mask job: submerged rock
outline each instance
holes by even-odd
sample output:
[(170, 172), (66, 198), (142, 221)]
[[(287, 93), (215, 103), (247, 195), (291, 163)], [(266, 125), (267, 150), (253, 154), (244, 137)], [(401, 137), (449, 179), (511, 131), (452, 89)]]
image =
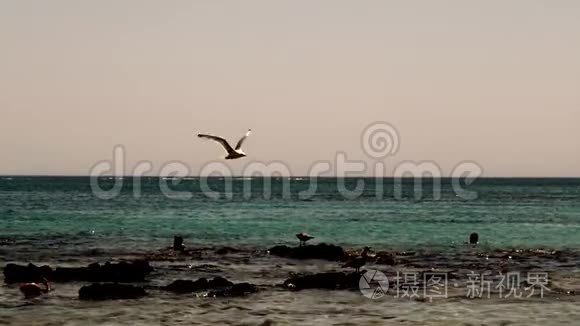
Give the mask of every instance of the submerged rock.
[(113, 283), (115, 284), (92, 284), (88, 286), (83, 286), (79, 291), (79, 300), (110, 300), (133, 299), (137, 299), (148, 295), (146, 291), (141, 287), (135, 287), (137, 286), (119, 284)]
[(231, 247), (223, 247), (218, 249), (214, 252), (218, 255), (224, 255), (233, 254), (241, 252), (241, 251), (242, 250)]
[(396, 255), (393, 254), (388, 252), (379, 252), (376, 254), (375, 261), (376, 259), (376, 264), (387, 265), (392, 266), (397, 265), (398, 261), (397, 260)]
[(211, 291), (208, 293), (208, 297), (240, 297), (245, 296), (249, 294), (258, 292), (258, 288), (254, 285), (249, 283), (239, 283), (223, 289)]
[(193, 271), (206, 273), (215, 274), (222, 272), (222, 270), (219, 266), (211, 264), (203, 264), (199, 265), (188, 265), (189, 269)]
[(209, 291), (207, 295), (209, 297), (238, 297), (257, 292), (258, 288), (254, 285), (249, 283), (243, 283), (235, 284), (221, 277), (215, 277), (213, 280), (207, 280), (206, 278), (202, 278), (195, 281), (187, 280), (179, 280), (175, 281), (169, 285), (162, 288), (164, 290), (180, 294), (186, 294), (204, 291)]
[(228, 287), (230, 287), (235, 284), (221, 277), (216, 277), (210, 281), (205, 278), (201, 278), (195, 281), (189, 280), (177, 280), (169, 285), (162, 288), (164, 290), (179, 294), (192, 293), (200, 291), (210, 290)]
[(17, 242), (13, 239), (7, 238), (0, 238), (0, 246), (4, 246), (13, 245)]
[(185, 248), (182, 250), (174, 250), (173, 247), (170, 247), (146, 254), (145, 258), (150, 261), (168, 261), (172, 262), (177, 261), (188, 261), (188, 260), (201, 258), (203, 253), (204, 249), (189, 249)]
[(48, 280), (54, 282), (86, 281), (89, 282), (140, 282), (144, 281), (147, 275), (153, 270), (148, 261), (140, 260), (131, 262), (109, 263), (102, 265), (95, 263), (86, 267), (72, 268), (65, 268), (59, 267), (53, 270), (50, 266), (43, 266), (39, 267), (33, 264), (25, 265), (8, 264), (4, 269), (5, 283), (31, 282), (35, 282), (44, 277)]
[(274, 247), (269, 249), (269, 253), (273, 255), (286, 258), (301, 259), (322, 259), (332, 261), (340, 261), (345, 259), (347, 255), (342, 247), (322, 243), (315, 245), (308, 245), (296, 247), (290, 247), (283, 245)]
[(284, 287), (291, 290), (297, 291), (305, 289), (326, 289), (330, 290), (347, 289), (358, 289), (361, 276), (365, 272), (357, 273), (327, 272), (329, 273), (307, 274), (299, 274), (293, 276), (284, 282)]

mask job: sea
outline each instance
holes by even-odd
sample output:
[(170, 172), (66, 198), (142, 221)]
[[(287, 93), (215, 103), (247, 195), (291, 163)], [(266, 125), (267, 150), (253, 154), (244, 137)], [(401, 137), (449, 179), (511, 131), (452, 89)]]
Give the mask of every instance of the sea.
[[(428, 325), (579, 325), (580, 302), (575, 295), (580, 288), (580, 178), (484, 178), (468, 181), (441, 179), (262, 177), (201, 178), (197, 177), (173, 178), (0, 176), (0, 269), (9, 263), (73, 267), (149, 257), (172, 245), (174, 236), (183, 236), (186, 247), (195, 249), (198, 254), (189, 258), (151, 260), (154, 271), (145, 285), (150, 295), (143, 299), (99, 302), (78, 301), (79, 282), (53, 284), (53, 292), (35, 299), (24, 299), (17, 285), (0, 283), (0, 325)], [(444, 292), (429, 297), (423, 290), (415, 295), (401, 295), (394, 286), (380, 298), (369, 298), (357, 290), (315, 290), (289, 291), (280, 286), (289, 275), (343, 271), (340, 261), (282, 259), (269, 254), (268, 249), (276, 245), (298, 246), (298, 232), (305, 232), (316, 237), (307, 244), (328, 243), (356, 252), (367, 246), (374, 252), (392, 252), (401, 262), (392, 266), (369, 263), (364, 268), (381, 272), (393, 279), (426, 271), (452, 273)], [(162, 292), (155, 289), (178, 279), (195, 279), (221, 276), (233, 281), (255, 283), (261, 291), (241, 298), (209, 298), (201, 294), (182, 296)], [(484, 274), (495, 282), (509, 272), (518, 273), (520, 292), (530, 291), (530, 272), (548, 277), (544, 294), (506, 296), (506, 291), (492, 283), (488, 293), (473, 296), (472, 277)], [(468, 245), (469, 235), (475, 232), (480, 236), (478, 245)], [(230, 248), (231, 254), (215, 254), (221, 248)]]

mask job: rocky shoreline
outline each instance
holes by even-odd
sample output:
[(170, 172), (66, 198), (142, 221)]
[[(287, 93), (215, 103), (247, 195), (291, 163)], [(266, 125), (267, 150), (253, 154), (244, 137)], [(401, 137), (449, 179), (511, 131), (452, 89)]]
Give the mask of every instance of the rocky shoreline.
[[(133, 261), (108, 262), (104, 264), (94, 263), (84, 267), (60, 267), (8, 264), (3, 269), (5, 283), (9, 286), (20, 283), (37, 282), (42, 278), (55, 283), (77, 282), (86, 283), (79, 288), (79, 300), (102, 300), (135, 299), (163, 292), (179, 295), (192, 295), (211, 298), (228, 297), (242, 297), (266, 290), (298, 291), (310, 289), (331, 290), (359, 290), (359, 282), (367, 270), (375, 269), (385, 272), (390, 278), (400, 271), (414, 271), (421, 281), (414, 285), (425, 289), (425, 274), (445, 273), (446, 280), (465, 285), (469, 281), (468, 275), (476, 272), (483, 274), (528, 273), (532, 271), (553, 272), (556, 278), (547, 284), (552, 296), (575, 297), (579, 287), (580, 251), (573, 250), (521, 249), (500, 250), (471, 247), (443, 252), (425, 251), (402, 252), (390, 251), (379, 251), (366, 258), (360, 273), (340, 266), (360, 256), (360, 251), (347, 249), (335, 245), (323, 243), (296, 247), (277, 246), (264, 250), (249, 250), (229, 247), (174, 250), (169, 248), (137, 255)], [(307, 266), (311, 261), (326, 261), (334, 267), (327, 271), (308, 273), (290, 273), (280, 282), (265, 282), (261, 284), (246, 282), (235, 283), (220, 275), (220, 269), (210, 264), (192, 264), (188, 269), (194, 273), (212, 274), (211, 278), (191, 278), (190, 273), (161, 285), (151, 285), (152, 280), (159, 282), (160, 275), (154, 273), (157, 265), (169, 262), (220, 260), (230, 260), (240, 264), (250, 264), (257, 259), (272, 261), (272, 269), (279, 269), (285, 265)], [(557, 278), (560, 273), (563, 278), (573, 278), (572, 286), (560, 283)], [(523, 278), (517, 286), (525, 288), (531, 285)], [(393, 288), (409, 284), (389, 284)]]

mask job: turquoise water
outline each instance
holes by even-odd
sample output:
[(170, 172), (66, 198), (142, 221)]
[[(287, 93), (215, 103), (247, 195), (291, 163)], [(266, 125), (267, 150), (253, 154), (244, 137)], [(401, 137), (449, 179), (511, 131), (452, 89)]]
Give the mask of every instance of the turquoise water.
[[(413, 180), (405, 179), (400, 187), (391, 179), (364, 179), (366, 191), (356, 198), (345, 197), (338, 188), (339, 180), (331, 178), (318, 180), (316, 193), (307, 199), (298, 195), (312, 184), (307, 178), (234, 179), (229, 191), (224, 179), (210, 179), (207, 184), (222, 197), (215, 200), (202, 190), (203, 179), (189, 178), (170, 188), (181, 193), (167, 195), (162, 191), (165, 179), (145, 178), (136, 197), (131, 178), (124, 178), (122, 191), (111, 199), (101, 199), (92, 191), (89, 178), (71, 177), (0, 177), (0, 267), (10, 262), (44, 264), (54, 266), (85, 266), (89, 263), (151, 257), (154, 270), (145, 283), (150, 295), (144, 299), (113, 302), (85, 302), (78, 300), (78, 290), (85, 282), (55, 283), (53, 292), (32, 301), (24, 299), (16, 284), (0, 285), (0, 324), (13, 325), (161, 325), (224, 324), (247, 325), (380, 325), (388, 323), (400, 325), (458, 325), (475, 324), (498, 325), (576, 325), (580, 314), (577, 296), (560, 293), (578, 293), (580, 287), (580, 179), (482, 179), (466, 188), (478, 194), (476, 199), (467, 200), (452, 187), (450, 180), (442, 180), (440, 196), (433, 194), (433, 180), (425, 180), (421, 198), (415, 191)], [(393, 277), (393, 273), (426, 270), (452, 271), (458, 277), (446, 298), (432, 302), (401, 299), (388, 296), (381, 300), (367, 299), (358, 291), (307, 290), (300, 292), (285, 291), (276, 286), (293, 274), (344, 271), (343, 262), (282, 259), (263, 250), (274, 244), (298, 245), (295, 235), (305, 231), (317, 237), (312, 242), (327, 242), (355, 249), (369, 244), (376, 250), (402, 250), (412, 256), (400, 256), (396, 267), (371, 262), (366, 268), (382, 271)], [(471, 300), (465, 298), (467, 274), (474, 270), (495, 275), (504, 271), (537, 271), (550, 273), (550, 294), (545, 298), (503, 300), (494, 292), (491, 298)], [(168, 294), (155, 288), (177, 280), (221, 276), (236, 282), (249, 282), (262, 288), (259, 293), (241, 298), (216, 299)], [(183, 234), (187, 246), (200, 253), (165, 259), (150, 255), (171, 244), (174, 234)], [(550, 247), (564, 252), (524, 256), (522, 250), (506, 250), (510, 247), (521, 248)], [(475, 247), (462, 245), (471, 232), (479, 232), (482, 245)], [(225, 246), (241, 249), (238, 253), (218, 255), (216, 249)], [(105, 189), (111, 188), (116, 179), (102, 178), (101, 183)], [(377, 196), (376, 182), (384, 185), (384, 196)], [(358, 179), (346, 179), (346, 188), (353, 189)], [(289, 182), (289, 196), (284, 196), (284, 182)], [(271, 198), (264, 195), (263, 188), (271, 188)]]
[[(433, 197), (433, 180), (424, 180), (422, 198), (415, 195), (413, 179), (405, 179), (402, 184), (402, 197), (397, 196), (395, 180), (389, 179), (364, 179), (365, 191), (359, 198), (347, 199), (338, 189), (336, 178), (318, 179), (315, 195), (307, 199), (299, 198), (298, 194), (309, 187), (311, 180), (303, 178), (232, 179), (232, 192), (226, 192), (224, 179), (213, 178), (208, 181), (210, 188), (219, 192), (222, 198), (212, 199), (202, 191), (199, 178), (188, 178), (169, 188), (180, 193), (169, 197), (161, 191), (159, 178), (142, 179), (141, 196), (135, 197), (131, 178), (124, 178), (122, 192), (114, 199), (98, 199), (92, 191), (89, 178), (77, 177), (0, 177), (0, 237), (27, 240), (40, 244), (57, 241), (76, 243), (78, 247), (121, 248), (153, 247), (168, 243), (175, 234), (182, 234), (188, 243), (199, 245), (262, 246), (296, 242), (295, 233), (304, 231), (316, 235), (316, 240), (348, 246), (368, 245), (389, 248), (446, 247), (463, 243), (471, 232), (479, 232), (482, 244), (492, 247), (580, 247), (580, 179), (482, 179), (465, 188), (478, 194), (475, 200), (463, 199), (454, 192), (450, 180), (442, 180), (440, 200)], [(383, 182), (384, 195), (377, 198), (376, 182)], [(290, 183), (290, 198), (283, 198), (283, 184)], [(110, 188), (114, 180), (103, 178), (100, 184), (105, 189)], [(271, 181), (271, 198), (265, 198), (263, 190)], [(354, 189), (356, 179), (345, 179), (347, 189)], [(243, 191), (249, 183), (251, 191)]]

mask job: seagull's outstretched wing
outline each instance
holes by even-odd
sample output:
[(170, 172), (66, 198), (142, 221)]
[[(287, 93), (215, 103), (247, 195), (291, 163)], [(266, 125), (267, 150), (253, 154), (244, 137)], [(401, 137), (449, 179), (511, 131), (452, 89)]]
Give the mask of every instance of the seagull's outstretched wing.
[(221, 144), (224, 148), (228, 154), (234, 153), (235, 151), (229, 144), (225, 139), (217, 136), (206, 134), (198, 134), (198, 137), (202, 138), (209, 139), (213, 140)]
[(241, 147), (246, 138), (250, 135), (251, 131), (251, 129), (248, 129), (247, 133), (239, 140), (235, 148), (237, 150), (239, 150)]

